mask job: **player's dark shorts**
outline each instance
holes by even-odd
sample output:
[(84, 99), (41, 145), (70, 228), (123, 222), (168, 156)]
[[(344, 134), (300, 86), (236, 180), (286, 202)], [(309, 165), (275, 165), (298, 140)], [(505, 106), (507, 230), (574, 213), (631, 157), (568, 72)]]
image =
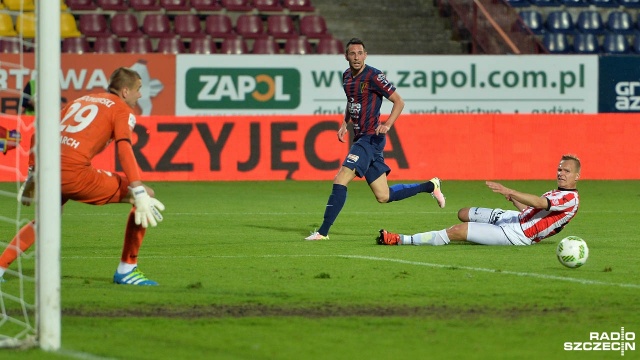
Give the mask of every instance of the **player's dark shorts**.
[(386, 142), (386, 135), (364, 135), (357, 140), (352, 146), (349, 153), (345, 159), (342, 165), (350, 169), (355, 169), (357, 176), (361, 178), (364, 176), (368, 184), (372, 183), (384, 173), (389, 174), (391, 170), (384, 162), (383, 152)]

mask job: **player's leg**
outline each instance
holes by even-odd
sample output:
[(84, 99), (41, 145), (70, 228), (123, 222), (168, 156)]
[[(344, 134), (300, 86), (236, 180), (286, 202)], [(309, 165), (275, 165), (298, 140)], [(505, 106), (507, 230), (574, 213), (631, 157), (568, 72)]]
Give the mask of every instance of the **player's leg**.
[[(130, 203), (129, 184), (128, 179), (117, 174), (94, 169), (89, 169), (85, 171), (77, 172), (63, 171), (62, 191), (64, 195), (76, 201), (94, 205), (102, 205), (116, 203)], [(113, 281), (118, 284), (145, 285), (158, 285), (155, 281), (149, 280), (137, 268), (138, 254), (147, 229), (135, 224), (135, 209), (131, 208), (129, 212), (120, 262), (114, 275)]]
[(330, 229), (346, 202), (347, 194), (347, 186), (349, 182), (355, 178), (355, 170), (344, 166), (342, 166), (335, 178), (332, 187), (332, 191), (328, 199), (324, 214), (322, 226), (318, 230), (305, 239), (308, 240), (321, 240), (328, 239), (328, 234)]
[(0, 280), (9, 267), (18, 257), (22, 253), (26, 252), (35, 242), (35, 230), (34, 228), (35, 222), (31, 221), (20, 229), (16, 235), (5, 249), (3, 253), (0, 256)]

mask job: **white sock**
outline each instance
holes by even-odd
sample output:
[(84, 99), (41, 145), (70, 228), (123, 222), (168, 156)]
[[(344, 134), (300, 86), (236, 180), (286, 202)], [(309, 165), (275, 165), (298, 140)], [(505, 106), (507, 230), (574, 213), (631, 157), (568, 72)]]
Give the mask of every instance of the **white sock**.
[(137, 264), (129, 264), (124, 262), (120, 262), (118, 266), (117, 271), (120, 274), (125, 274), (132, 271), (133, 269), (137, 267)]
[(1, 278), (4, 274), (6, 270), (5, 268), (0, 267), (0, 276)]
[[(406, 236), (403, 239), (403, 244), (424, 245), (431, 245), (436, 246), (445, 245), (449, 244), (450, 241), (446, 233), (446, 230), (442, 230), (438, 231), (433, 231), (422, 233), (415, 234), (412, 236)], [(409, 242), (405, 242), (405, 238), (410, 238)]]

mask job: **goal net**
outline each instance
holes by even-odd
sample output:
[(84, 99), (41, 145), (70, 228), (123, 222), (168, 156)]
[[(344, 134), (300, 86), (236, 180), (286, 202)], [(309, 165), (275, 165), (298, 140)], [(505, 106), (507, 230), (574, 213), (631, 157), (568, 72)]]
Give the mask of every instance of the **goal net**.
[[(10, 16), (18, 32), (16, 36), (0, 37), (0, 50), (8, 54), (6, 47), (17, 46), (17, 53), (0, 57), (0, 127), (6, 129), (4, 136), (0, 136), (0, 205), (0, 251), (17, 251), (20, 256), (5, 270), (0, 287), (0, 347), (22, 347), (39, 346), (45, 350), (59, 350), (61, 341), (60, 295), (60, 186), (59, 141), (60, 85), (59, 79), (60, 63), (60, 1), (38, 0), (34, 9), (24, 9), (22, 1), (19, 9), (4, 7), (0, 12)], [(36, 188), (33, 206), (24, 208), (17, 199), (21, 183), (27, 176), (31, 134), (35, 134), (36, 165), (35, 178)], [(22, 114), (23, 87), (32, 79), (36, 80), (38, 97), (35, 103), (35, 117)], [(20, 252), (20, 229), (29, 224), (35, 218), (35, 246)], [(22, 36), (30, 18), (35, 20), (35, 39)], [(15, 149), (3, 145), (14, 145), (15, 140), (20, 140)], [(44, 118), (37, 114), (48, 114)], [(19, 136), (10, 130), (16, 130)]]

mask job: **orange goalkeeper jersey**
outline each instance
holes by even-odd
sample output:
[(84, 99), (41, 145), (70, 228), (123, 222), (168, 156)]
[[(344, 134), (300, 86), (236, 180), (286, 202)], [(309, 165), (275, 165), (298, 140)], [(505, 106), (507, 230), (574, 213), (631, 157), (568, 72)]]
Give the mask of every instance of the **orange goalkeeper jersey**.
[(60, 135), (61, 151), (61, 170), (71, 170), (89, 166), (92, 159), (106, 148), (112, 141), (116, 141), (118, 157), (130, 182), (140, 180), (139, 169), (131, 145), (131, 134), (136, 122), (136, 118), (131, 109), (121, 98), (114, 94), (108, 93), (101, 93), (81, 97), (70, 103), (63, 108), (61, 115)]

